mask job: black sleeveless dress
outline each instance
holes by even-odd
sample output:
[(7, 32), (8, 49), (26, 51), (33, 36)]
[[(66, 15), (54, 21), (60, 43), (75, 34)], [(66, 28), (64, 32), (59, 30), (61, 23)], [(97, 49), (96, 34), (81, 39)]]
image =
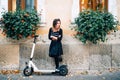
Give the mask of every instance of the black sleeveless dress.
[[(59, 31), (55, 32), (54, 33), (51, 27), (49, 30), (49, 32), (48, 37), (51, 41), (49, 49), (49, 56), (52, 57), (57, 57), (63, 54), (62, 44), (61, 41), (63, 36), (63, 32), (61, 28), (60, 29)], [(58, 40), (52, 40), (51, 36), (54, 36), (58, 38)]]

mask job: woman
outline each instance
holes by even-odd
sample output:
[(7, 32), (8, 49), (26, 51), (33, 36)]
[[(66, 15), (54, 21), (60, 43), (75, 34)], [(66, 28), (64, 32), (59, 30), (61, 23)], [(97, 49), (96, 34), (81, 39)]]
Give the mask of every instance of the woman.
[(61, 56), (63, 53), (62, 45), (61, 41), (63, 36), (63, 32), (61, 28), (60, 27), (61, 23), (60, 19), (54, 19), (53, 22), (53, 27), (49, 29), (49, 33), (48, 36), (51, 41), (51, 43), (49, 49), (49, 56), (54, 58), (56, 67), (57, 70), (59, 67), (59, 63)]

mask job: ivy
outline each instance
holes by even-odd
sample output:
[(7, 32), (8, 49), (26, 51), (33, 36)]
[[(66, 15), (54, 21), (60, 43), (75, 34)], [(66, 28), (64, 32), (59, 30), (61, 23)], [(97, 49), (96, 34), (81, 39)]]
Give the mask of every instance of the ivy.
[(30, 36), (31, 36), (35, 35), (36, 31), (38, 28), (37, 24), (40, 22), (38, 21), (40, 21), (36, 11), (34, 10), (33, 10), (30, 12), (28, 12), (24, 10), (18, 10), (14, 12), (4, 12), (4, 14), (2, 16), (2, 23), (5, 25), (1, 28), (3, 28), (3, 32), (6, 36), (6, 37), (17, 40), (29, 37)]
[(89, 41), (95, 44), (99, 42), (106, 42), (104, 41), (108, 39), (106, 38), (107, 34), (111, 31), (116, 31), (117, 29), (118, 24), (119, 26), (118, 22), (111, 13), (107, 12), (96, 11), (90, 10), (86, 10), (81, 12), (80, 12), (79, 16), (76, 18), (75, 19), (75, 24), (77, 24), (77, 27), (74, 28), (77, 33), (75, 36), (76, 38), (80, 40), (84, 43), (87, 43), (85, 42)]

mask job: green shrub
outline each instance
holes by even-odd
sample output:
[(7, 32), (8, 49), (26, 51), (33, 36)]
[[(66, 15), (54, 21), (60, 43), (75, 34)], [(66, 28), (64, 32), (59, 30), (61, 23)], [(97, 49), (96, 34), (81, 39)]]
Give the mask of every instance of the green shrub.
[(28, 12), (24, 10), (18, 10), (14, 12), (4, 12), (2, 16), (2, 18), (3, 16), (2, 21), (4, 25), (2, 28), (3, 28), (3, 32), (6, 36), (6, 37), (17, 40), (29, 37), (30, 36), (31, 36), (35, 35), (36, 31), (38, 28), (37, 24), (39, 23), (39, 18), (36, 11), (34, 10), (33, 10), (30, 12)]
[(106, 35), (111, 31), (115, 31), (117, 30), (118, 22), (111, 13), (107, 12), (96, 11), (90, 10), (86, 10), (82, 12), (81, 11), (79, 15), (75, 20), (76, 25), (77, 23), (77, 27), (75, 27), (75, 31), (77, 31), (77, 35), (76, 33), (75, 37), (80, 40), (84, 43), (87, 43), (85, 42), (89, 41), (95, 44), (101, 41), (102, 42), (104, 42), (106, 39)]

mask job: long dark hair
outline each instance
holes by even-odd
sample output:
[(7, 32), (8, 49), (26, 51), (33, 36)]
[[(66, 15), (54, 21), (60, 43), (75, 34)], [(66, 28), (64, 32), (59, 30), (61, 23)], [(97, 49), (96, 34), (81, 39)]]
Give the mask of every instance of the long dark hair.
[(61, 24), (61, 20), (58, 18), (59, 19), (54, 19), (53, 22), (53, 26), (55, 29), (55, 25), (56, 26), (58, 21), (60, 21)]

